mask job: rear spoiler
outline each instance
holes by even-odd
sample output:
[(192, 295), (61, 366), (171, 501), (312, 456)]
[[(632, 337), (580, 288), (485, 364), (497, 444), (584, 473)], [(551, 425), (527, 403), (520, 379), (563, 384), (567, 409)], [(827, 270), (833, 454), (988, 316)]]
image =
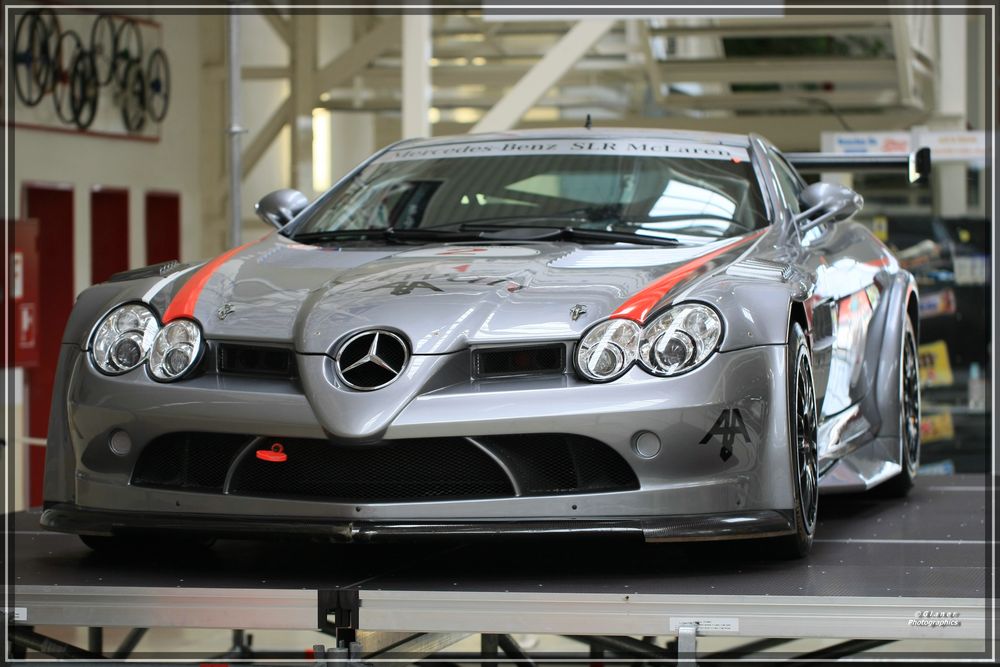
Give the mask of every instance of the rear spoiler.
[(930, 148), (924, 147), (912, 153), (855, 154), (815, 153), (784, 153), (786, 158), (799, 172), (814, 173), (825, 171), (836, 172), (888, 172), (892, 173), (905, 170), (911, 183), (925, 183), (929, 178), (931, 167), (931, 159)]

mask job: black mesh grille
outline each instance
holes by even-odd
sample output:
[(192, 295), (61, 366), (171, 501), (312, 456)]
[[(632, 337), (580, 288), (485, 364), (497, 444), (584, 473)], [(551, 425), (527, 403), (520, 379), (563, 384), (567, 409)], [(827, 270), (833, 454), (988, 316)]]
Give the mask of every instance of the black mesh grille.
[[(489, 456), (461, 438), (394, 441), (371, 446), (341, 446), (324, 440), (280, 440), (288, 459), (280, 463), (262, 461), (252, 454), (239, 463), (229, 491), (236, 494), (321, 498), (325, 500), (370, 501), (412, 500), (450, 498), (499, 497), (514, 495), (509, 479)], [(271, 440), (260, 449), (270, 449)]]
[[(231, 494), (353, 502), (427, 501), (445, 499), (514, 497), (517, 493), (530, 496), (638, 489), (638, 481), (630, 466), (617, 452), (600, 442), (583, 436), (560, 434), (507, 435), (486, 437), (397, 440), (362, 446), (350, 446), (317, 439), (257, 438), (253, 448), (254, 436), (199, 433), (179, 433), (160, 437), (145, 447), (133, 472), (133, 485), (221, 492), (230, 467), (234, 467), (229, 488)], [(286, 458), (280, 462), (261, 460), (255, 451), (271, 451), (279, 442)]]
[(561, 373), (565, 367), (565, 346), (561, 344), (540, 346), (511, 348), (482, 349), (475, 352), (475, 362), (476, 375), (480, 377), (491, 377), (539, 373)]
[(475, 438), (500, 458), (518, 481), (523, 495), (540, 495), (579, 492), (592, 492), (637, 489), (638, 482), (634, 472), (619, 454), (599, 441), (581, 436), (558, 434), (527, 434), (523, 435)]
[(143, 450), (133, 472), (132, 485), (221, 492), (230, 465), (240, 449), (250, 442), (252, 436), (229, 434), (197, 433), (176, 433), (162, 436), (149, 443)]
[(219, 372), (228, 373), (271, 376), (276, 377), (293, 377), (297, 374), (294, 356), (291, 350), (275, 347), (266, 347), (223, 343), (218, 345)]

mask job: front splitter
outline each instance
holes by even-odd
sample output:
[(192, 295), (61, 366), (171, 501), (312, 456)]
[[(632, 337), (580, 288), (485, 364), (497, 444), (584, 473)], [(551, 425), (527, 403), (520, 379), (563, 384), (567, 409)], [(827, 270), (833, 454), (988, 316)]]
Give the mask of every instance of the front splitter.
[(301, 537), (333, 542), (363, 542), (404, 541), (433, 538), (463, 538), (573, 536), (619, 536), (643, 539), (649, 542), (679, 542), (772, 537), (794, 533), (791, 511), (764, 510), (733, 513), (688, 515), (650, 518), (547, 520), (391, 522), (301, 520), (293, 517), (252, 517), (179, 513), (111, 511), (60, 503), (46, 507), (41, 517), (41, 525), (49, 530), (88, 535), (121, 536), (143, 533), (163, 533), (250, 539)]

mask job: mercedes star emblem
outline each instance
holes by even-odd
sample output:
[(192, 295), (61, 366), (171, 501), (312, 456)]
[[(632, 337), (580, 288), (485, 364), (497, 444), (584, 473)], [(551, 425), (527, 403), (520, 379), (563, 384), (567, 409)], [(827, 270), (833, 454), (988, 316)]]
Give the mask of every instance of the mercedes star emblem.
[(408, 347), (400, 336), (392, 332), (384, 330), (370, 330), (355, 335), (347, 340), (340, 348), (335, 359), (335, 367), (339, 378), (348, 386), (356, 390), (369, 391), (382, 388), (396, 380), (405, 368), (409, 357)]

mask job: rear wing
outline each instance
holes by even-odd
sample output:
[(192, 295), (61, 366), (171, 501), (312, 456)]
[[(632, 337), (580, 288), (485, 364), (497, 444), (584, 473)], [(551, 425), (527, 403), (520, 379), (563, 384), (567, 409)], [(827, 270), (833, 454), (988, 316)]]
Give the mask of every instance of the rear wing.
[(911, 183), (923, 183), (928, 181), (931, 168), (930, 148), (925, 147), (911, 153), (857, 154), (813, 153), (784, 153), (786, 158), (798, 171), (806, 173), (814, 173), (826, 171), (835, 172), (884, 172), (893, 173), (905, 170)]

